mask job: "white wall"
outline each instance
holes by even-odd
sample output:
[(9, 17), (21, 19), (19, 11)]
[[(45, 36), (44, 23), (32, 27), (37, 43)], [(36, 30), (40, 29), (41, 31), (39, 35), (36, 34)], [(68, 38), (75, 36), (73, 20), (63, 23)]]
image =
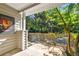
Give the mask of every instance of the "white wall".
[(17, 48), (17, 44), (16, 35), (14, 34), (9, 34), (11, 35), (7, 34), (9, 35), (5, 37), (6, 36), (2, 37), (4, 36), (0, 36), (0, 55), (5, 53), (13, 49)]
[[(20, 33), (14, 32), (13, 34), (1, 35), (0, 36), (0, 40), (5, 39), (7, 39), (1, 44), (0, 45), (0, 54), (1, 54), (10, 50), (14, 49), (15, 48), (19, 48), (19, 42), (21, 38), (22, 37), (18, 34), (22, 34)], [(12, 7), (7, 6), (4, 4), (0, 4), (0, 14), (8, 15), (9, 16), (14, 17), (16, 21), (19, 20), (20, 20), (20, 15), (16, 10), (11, 8)], [(15, 29), (16, 29), (16, 28), (15, 27)], [(2, 48), (3, 47), (5, 48)], [(4, 52), (1, 52), (2, 51)]]

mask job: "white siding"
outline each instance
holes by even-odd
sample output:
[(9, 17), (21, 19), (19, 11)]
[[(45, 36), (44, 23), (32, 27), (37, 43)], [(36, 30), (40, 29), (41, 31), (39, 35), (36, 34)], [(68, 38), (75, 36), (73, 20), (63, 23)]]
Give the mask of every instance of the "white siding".
[[(13, 49), (17, 48), (17, 40), (15, 34), (11, 34), (5, 37), (6, 36), (2, 37), (4, 36), (0, 36), (0, 55)], [(5, 39), (7, 40), (2, 40)]]
[[(20, 37), (18, 32), (17, 34), (16, 32), (12, 34), (7, 34), (7, 36), (5, 35), (0, 35), (0, 41), (3, 39), (7, 39), (3, 42), (0, 42), (1, 43), (0, 46), (0, 55), (5, 53), (6, 52), (10, 51), (11, 50), (19, 47), (19, 42), (20, 40), (18, 39), (21, 39), (21, 35)], [(20, 14), (15, 10), (10, 7), (3, 4), (0, 4), (0, 14), (2, 14), (10, 16), (15, 18), (15, 20), (20, 20)]]

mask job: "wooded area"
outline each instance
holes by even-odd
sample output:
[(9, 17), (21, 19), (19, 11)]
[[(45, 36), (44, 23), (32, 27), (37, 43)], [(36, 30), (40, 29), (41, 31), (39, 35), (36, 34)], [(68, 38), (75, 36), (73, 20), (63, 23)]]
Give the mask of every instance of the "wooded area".
[(64, 26), (69, 27), (71, 32), (77, 33), (78, 31), (79, 33), (78, 29), (79, 31), (79, 19), (78, 21), (79, 17), (79, 4), (65, 4), (59, 7), (56, 7), (56, 8), (45, 11), (31, 15), (26, 17), (27, 22), (26, 20), (27, 23), (26, 26), (27, 24), (27, 30), (28, 28), (29, 32), (45, 32), (43, 33), (48, 32), (57, 32), (61, 33), (64, 32)]

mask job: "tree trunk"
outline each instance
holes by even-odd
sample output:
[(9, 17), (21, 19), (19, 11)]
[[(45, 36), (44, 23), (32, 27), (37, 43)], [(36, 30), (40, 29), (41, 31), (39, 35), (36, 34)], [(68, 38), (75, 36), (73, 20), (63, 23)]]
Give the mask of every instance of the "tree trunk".
[(78, 56), (79, 56), (79, 46), (78, 48), (79, 40), (79, 35), (78, 33), (75, 43), (75, 55)]
[(70, 49), (71, 50), (70, 40), (70, 37), (71, 35), (69, 31), (68, 33), (68, 38), (67, 49), (68, 53), (71, 53)]

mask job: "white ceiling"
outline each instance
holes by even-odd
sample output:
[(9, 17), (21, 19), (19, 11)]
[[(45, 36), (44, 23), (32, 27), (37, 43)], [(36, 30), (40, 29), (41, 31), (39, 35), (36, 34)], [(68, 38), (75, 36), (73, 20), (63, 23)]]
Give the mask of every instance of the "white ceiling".
[[(48, 10), (48, 9), (55, 8), (55, 7), (58, 7), (64, 4), (63, 3), (41, 3), (34, 6), (31, 5), (34, 5), (35, 3), (6, 3), (6, 5), (7, 5), (17, 10), (16, 10), (21, 12), (21, 11), (25, 11), (27, 17), (28, 15), (31, 15), (39, 12), (42, 12), (42, 11)], [(29, 6), (30, 8), (28, 8)], [(31, 7), (30, 7), (31, 6)]]
[(7, 3), (5, 4), (19, 11), (23, 9), (28, 7), (34, 3)]
[(34, 14), (40, 12), (44, 11), (55, 8), (55, 7), (59, 7), (65, 3), (42, 3), (40, 4), (35, 6), (29, 9), (25, 10), (26, 16)]

